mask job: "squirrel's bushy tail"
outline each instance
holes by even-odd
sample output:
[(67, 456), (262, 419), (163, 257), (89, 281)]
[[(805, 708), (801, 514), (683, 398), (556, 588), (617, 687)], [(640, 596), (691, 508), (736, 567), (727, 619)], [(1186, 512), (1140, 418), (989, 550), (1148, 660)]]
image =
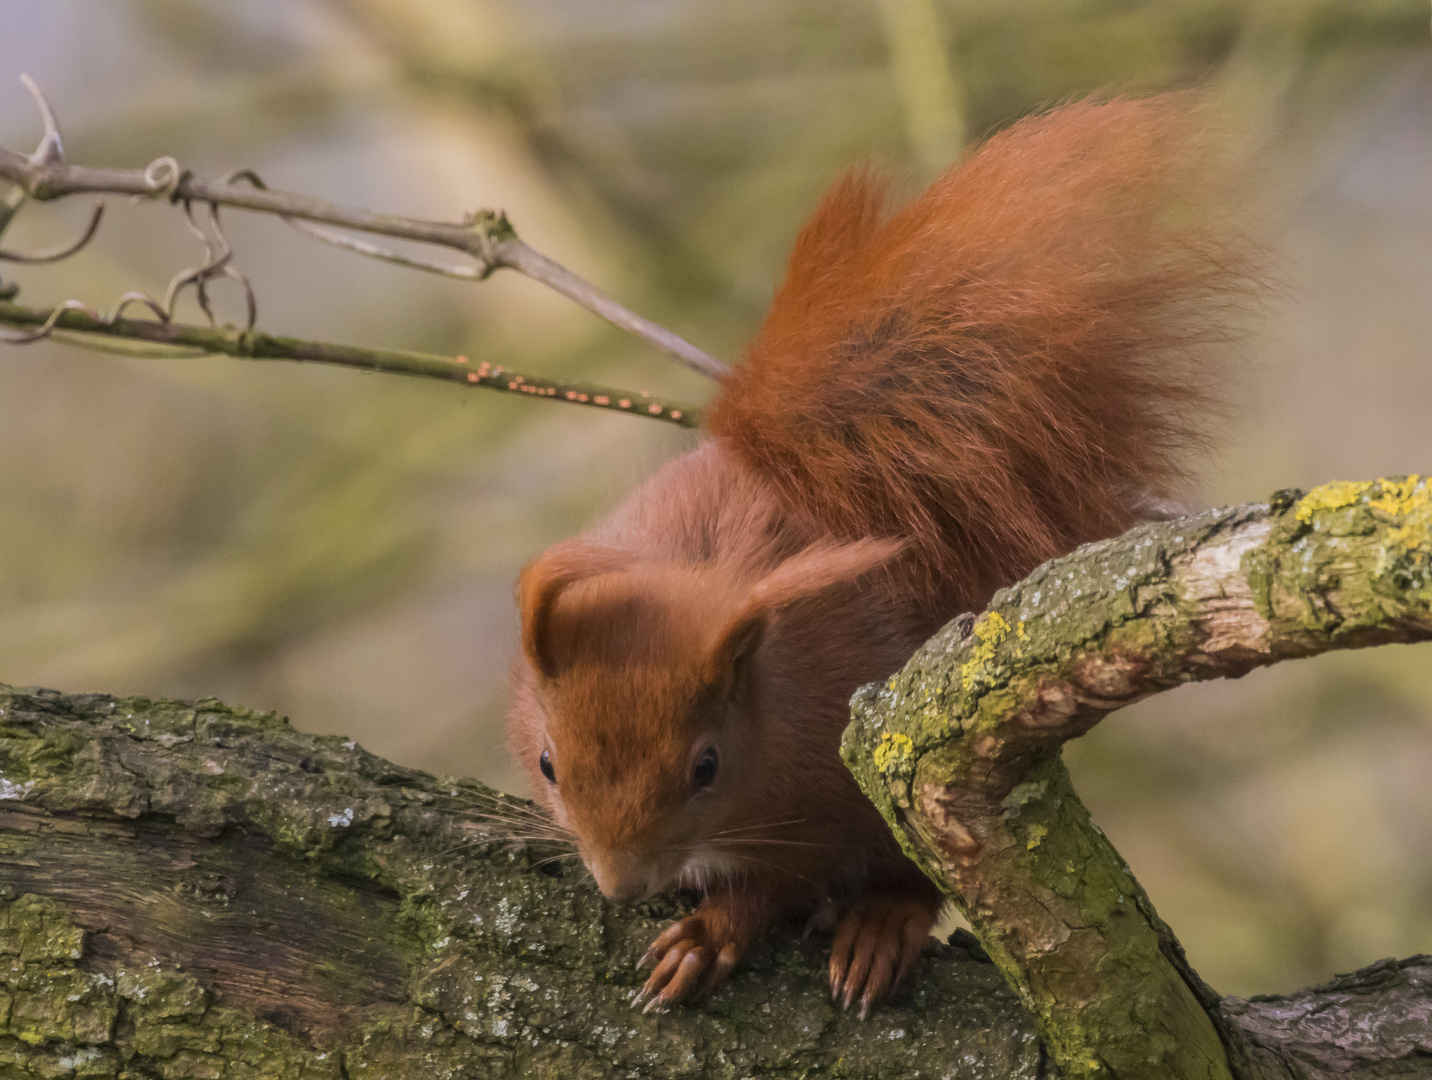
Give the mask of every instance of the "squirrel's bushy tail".
[(726, 381), (709, 426), (796, 505), (839, 537), (913, 537), (917, 561), (945, 604), (983, 604), (991, 591), (1078, 544), (1127, 529), (1140, 498), (1165, 496), (1180, 479), (1184, 452), (1203, 443), (1222, 379), (1216, 362), (1257, 282), (1253, 251), (1238, 231), (1221, 223), (1223, 210), (1200, 155), (1208, 149), (1197, 102), (1185, 95), (1071, 104), (1021, 122), (989, 139), (908, 206), (886, 213), (886, 183), (859, 171), (835, 184), (796, 242), (785, 280), (744, 364)]

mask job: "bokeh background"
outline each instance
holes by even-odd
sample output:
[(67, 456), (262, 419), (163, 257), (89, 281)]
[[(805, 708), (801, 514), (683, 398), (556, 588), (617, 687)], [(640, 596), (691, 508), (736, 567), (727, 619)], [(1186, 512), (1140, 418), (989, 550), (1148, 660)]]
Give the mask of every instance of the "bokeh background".
[[(453, 220), (474, 207), (504, 207), (528, 242), (712, 352), (733, 357), (756, 326), (796, 229), (824, 183), (842, 164), (874, 158), (913, 181), (928, 177), (969, 139), (1057, 99), (1106, 88), (1212, 85), (1257, 154), (1260, 196), (1280, 285), (1240, 368), (1235, 418), (1197, 499), (1210, 504), (1262, 499), (1277, 488), (1432, 470), (1432, 17), (1425, 0), (254, 0), (0, 0), (0, 143), (28, 151), (40, 127), (17, 76), (34, 75), (59, 111), (72, 161), (137, 168), (166, 153), (208, 175), (250, 165), (272, 185), (396, 213)], [(317, 366), (121, 358), (47, 344), (0, 348), (0, 680), (68, 689), (220, 698), (288, 714), (300, 729), (345, 733), (399, 762), (522, 789), (501, 734), (505, 673), (516, 647), (510, 585), (519, 566), (692, 442), (689, 434), (636, 418)], [(1113, 717), (1068, 753), (1085, 798), (1213, 985), (1237, 994), (1289, 990), (1385, 955), (1432, 951), (1432, 647), (1397, 647), (1288, 664), (1232, 684), (1189, 687)], [(478, 287), (363, 260), (298, 236), (276, 221), (231, 212), (227, 230), (257, 291), (262, 328), (300, 336), (437, 351), (700, 400), (709, 386), (537, 285), (508, 273)], [(105, 308), (125, 289), (156, 291), (200, 254), (173, 209), (114, 201), (99, 240), (80, 257), (55, 267), (0, 268), (32, 305), (76, 297)], [(27, 251), (64, 242), (87, 216), (86, 202), (24, 208), (4, 245)], [(240, 295), (220, 293), (228, 318), (240, 318)]]

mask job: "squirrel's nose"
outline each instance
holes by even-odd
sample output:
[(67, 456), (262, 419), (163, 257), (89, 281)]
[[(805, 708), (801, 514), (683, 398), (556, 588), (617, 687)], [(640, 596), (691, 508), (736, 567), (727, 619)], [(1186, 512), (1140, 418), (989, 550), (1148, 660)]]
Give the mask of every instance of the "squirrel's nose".
[(631, 903), (642, 899), (646, 892), (645, 883), (640, 881), (623, 881), (621, 882), (603, 884), (599, 882), (599, 886), (606, 897), (618, 903)]
[(632, 903), (643, 899), (655, 893), (659, 887), (654, 869), (638, 857), (624, 854), (614, 854), (591, 860), (590, 867), (597, 884), (604, 896), (617, 903)]

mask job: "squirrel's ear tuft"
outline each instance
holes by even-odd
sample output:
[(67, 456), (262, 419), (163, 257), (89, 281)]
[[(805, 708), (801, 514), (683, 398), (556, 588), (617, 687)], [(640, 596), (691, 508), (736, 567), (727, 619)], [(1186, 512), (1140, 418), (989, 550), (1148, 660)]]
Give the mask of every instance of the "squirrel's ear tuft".
[(764, 609), (742, 609), (726, 624), (708, 655), (706, 682), (726, 696), (744, 683), (750, 657), (755, 653), (765, 634), (770, 613)]
[(708, 655), (708, 679), (712, 684), (733, 686), (739, 683), (748, 660), (757, 650), (769, 624), (782, 606), (814, 596), (835, 585), (852, 582), (899, 556), (908, 546), (906, 541), (866, 539), (850, 543), (821, 542), (805, 549), (784, 562), (750, 589), (743, 603), (725, 625)]
[(528, 661), (543, 678), (552, 678), (562, 669), (566, 651), (560, 645), (566, 636), (556, 632), (556, 607), (562, 592), (574, 583), (619, 567), (625, 561), (620, 553), (612, 549), (592, 546), (578, 542), (568, 542), (553, 546), (523, 569), (518, 580), (518, 604), (521, 616), (521, 636), (523, 651)]
[(867, 538), (847, 543), (823, 541), (806, 548), (782, 563), (753, 587), (747, 599), (747, 605), (771, 610), (792, 602), (814, 596), (832, 586), (853, 582), (869, 572), (889, 563), (907, 549), (909, 542), (902, 540)]

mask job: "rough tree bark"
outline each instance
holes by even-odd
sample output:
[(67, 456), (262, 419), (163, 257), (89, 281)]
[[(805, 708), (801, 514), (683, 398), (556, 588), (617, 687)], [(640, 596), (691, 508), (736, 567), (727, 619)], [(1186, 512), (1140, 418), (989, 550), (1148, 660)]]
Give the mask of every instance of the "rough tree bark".
[(889, 681), (860, 691), (843, 749), (847, 761), (911, 853), (948, 891), (1033, 1015), (1055, 1059), (1070, 1076), (1197, 1080), (1232, 1077), (1432, 1076), (1432, 962), (1418, 957), (1403, 969), (1423, 995), (1410, 1013), (1386, 1001), (1369, 1010), (1328, 1003), (1306, 1029), (1254, 1018), (1257, 1007), (1220, 1001), (1192, 969), (1130, 870), (1081, 805), (1060, 759), (1059, 748), (1122, 705), (1189, 681), (1240, 676), (1255, 667), (1341, 648), (1432, 640), (1432, 481), (1415, 476), (1278, 493), (1269, 505), (1239, 507), (1143, 528), (1052, 561), (994, 599), (985, 614), (952, 622)]
[[(1432, 958), (1388, 962), (1283, 1000), (1221, 1001), (1197, 980), (1127, 869), (1082, 812), (1057, 761), (1057, 745), (1116, 705), (1174, 682), (1323, 648), (1432, 634), (1432, 521), (1426, 481), (1369, 484), (1148, 528), (1044, 566), (981, 619), (954, 622), (886, 686), (863, 691), (847, 744), (849, 760), (916, 852), (959, 897), (1000, 967), (971, 942), (931, 948), (914, 987), (863, 1024), (828, 1003), (822, 941), (776, 934), (707, 1005), (662, 1016), (633, 1013), (634, 962), (679, 901), (613, 909), (560, 849), (509, 838), (521, 804), (468, 781), (443, 780), (390, 764), (339, 738), (301, 735), (279, 718), (222, 706), (0, 688), (0, 1077), (728, 1077), (767, 1076), (1036, 1078), (1066, 1072), (1161, 1076), (1181, 1039), (1217, 1071), (1217, 1046), (1231, 1049), (1233, 1076), (1424, 1077), (1432, 1073)], [(1250, 602), (1277, 633), (1295, 625), (1301, 646), (1258, 651), (1243, 616)], [(1194, 606), (1188, 567), (1208, 603)], [(1362, 538), (1356, 561), (1341, 537)], [(1182, 637), (1179, 618), (1199, 612)]]
[(864, 1024), (832, 1007), (825, 988), (824, 943), (787, 934), (771, 940), (705, 1007), (646, 1017), (628, 1004), (642, 980), (633, 965), (677, 905), (668, 899), (630, 909), (612, 907), (570, 859), (544, 863), (560, 850), (503, 839), (510, 830), (486, 817), (516, 803), (469, 781), (442, 780), (388, 763), (339, 738), (299, 734), (282, 720), (206, 702), (182, 703), (3, 689), (0, 708), (0, 1074), (30, 1077), (392, 1077), (745, 1077), (763, 1075), (1038, 1077), (1042, 1053), (1031, 1021), (993, 966), (952, 947), (931, 954), (917, 990)]

